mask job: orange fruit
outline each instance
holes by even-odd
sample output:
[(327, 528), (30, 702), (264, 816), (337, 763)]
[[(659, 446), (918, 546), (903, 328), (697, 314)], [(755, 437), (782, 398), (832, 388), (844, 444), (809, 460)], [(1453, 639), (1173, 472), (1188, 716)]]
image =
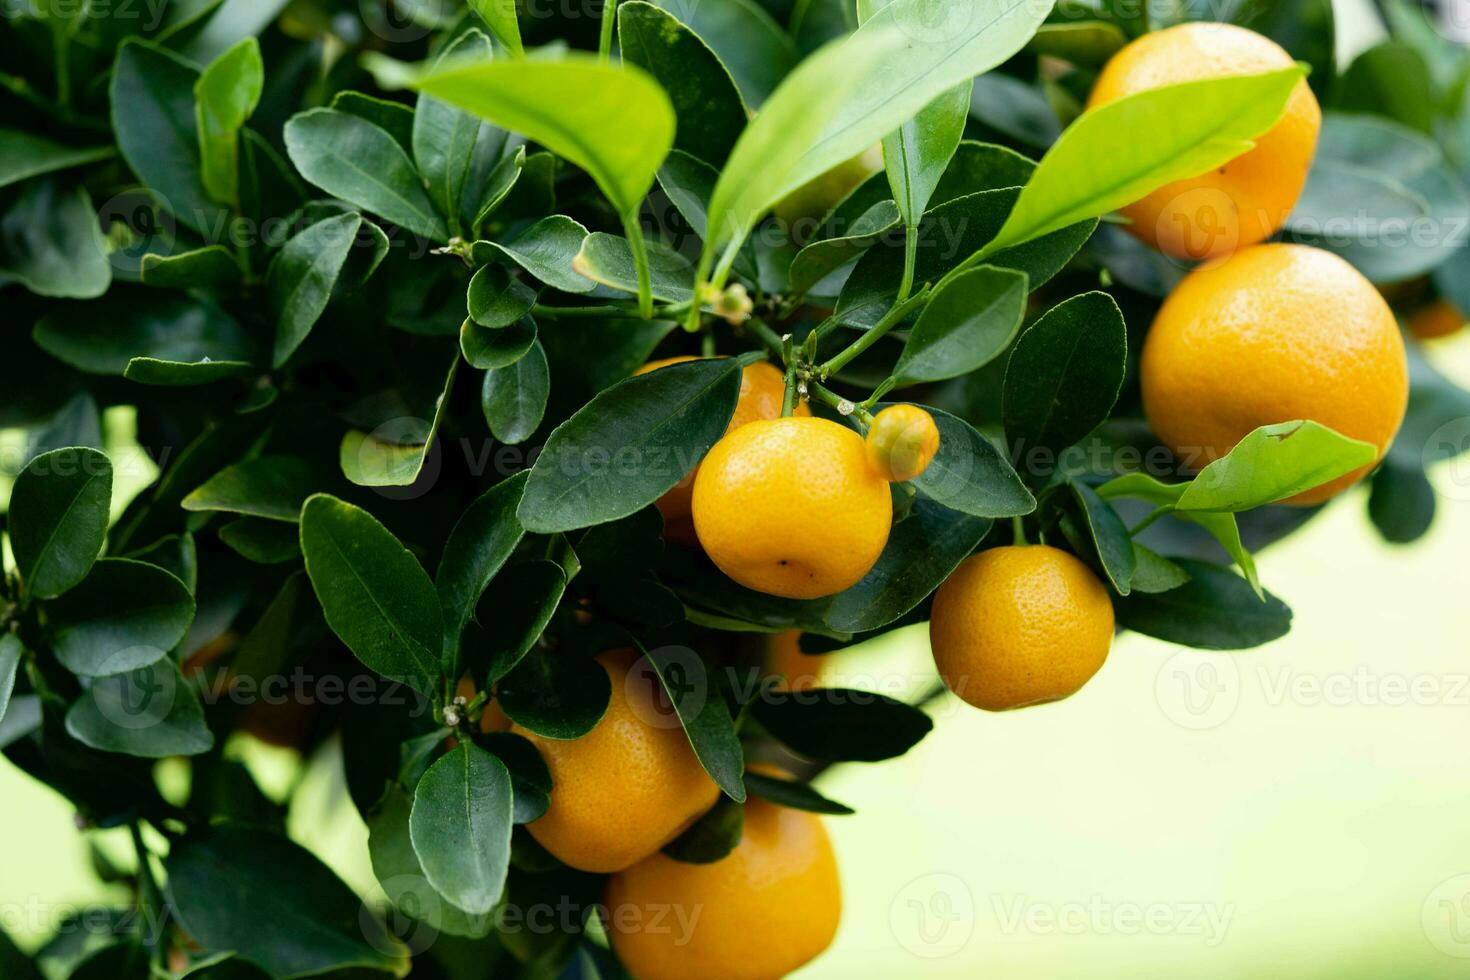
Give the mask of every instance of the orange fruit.
[(567, 865), (585, 871), (602, 873), (622, 870), (652, 855), (679, 835), (714, 804), (720, 791), (700, 764), (676, 715), (663, 709), (657, 679), (633, 650), (606, 652), (597, 658), (610, 677), (612, 692), (606, 713), (590, 732), (575, 740), (554, 740), (514, 726), (510, 730), (526, 737), (538, 748), (551, 773), (553, 785), (548, 812), (527, 827), (539, 844)]
[(810, 599), (839, 593), (862, 579), (879, 559), (892, 527), (892, 504), (888, 482), (870, 465), (863, 438), (842, 425), (825, 419), (789, 417), (748, 423), (724, 436), (702, 461), (693, 489), (693, 519), (700, 544), (719, 568), (738, 583), (761, 592), (796, 599)]
[(1418, 340), (1430, 340), (1446, 337), (1457, 333), (1465, 324), (1465, 316), (1449, 302), (1441, 299), (1417, 311), (1409, 318), (1408, 325), (1410, 331)]
[[(1302, 79), (1290, 97), (1284, 115), (1274, 127), (1255, 139), (1255, 148), (1206, 174), (1169, 184), (1121, 210), (1131, 223), (1127, 229), (1142, 241), (1175, 258), (1197, 260), (1218, 257), (1268, 239), (1283, 224), (1297, 203), (1312, 163), (1321, 126), (1321, 108), (1306, 81)], [(1293, 58), (1274, 42), (1248, 29), (1220, 23), (1188, 23), (1142, 36), (1119, 51), (1105, 66), (1089, 98), (1090, 109), (1154, 88), (1200, 80), (1266, 72), (1294, 66)]]
[(1114, 611), (1106, 588), (1080, 559), (1049, 545), (999, 547), (976, 554), (961, 564), (935, 593), (930, 622), (930, 644), (941, 677), (952, 692), (972, 706), (997, 712), (1057, 700), (1073, 695), (1095, 675), (1107, 658), (1114, 631)]
[[(740, 393), (736, 408), (727, 428), (727, 433), (750, 422), (780, 417), (784, 399), (785, 381), (783, 373), (771, 362), (755, 362), (743, 369)], [(693, 485), (698, 466), (655, 503), (664, 520), (666, 540), (685, 546), (692, 546), (697, 543), (691, 515)], [(635, 371), (635, 377), (669, 365), (695, 360), (691, 355), (650, 361)], [(796, 416), (810, 416), (810, 410), (804, 402), (799, 402), (793, 411)]]
[[(1185, 278), (1160, 310), (1143, 346), (1141, 381), (1145, 412), (1157, 435), (1195, 470), (1229, 452), (1241, 438), (1262, 425), (1307, 419), (1386, 450), (1400, 427), (1407, 407), (1408, 377), (1404, 343), (1392, 312), (1377, 290), (1345, 260), (1325, 251), (1299, 245), (1273, 244), (1250, 248), (1228, 259), (1203, 266)], [(1371, 465), (1290, 499), (1289, 503), (1315, 504), (1334, 496), (1372, 470)]]
[(825, 664), (825, 654), (807, 654), (801, 651), (799, 644), (801, 634), (800, 630), (789, 630), (766, 638), (765, 669), (767, 675), (779, 678), (777, 690), (803, 691), (822, 687), (820, 677)]
[(784, 976), (819, 956), (833, 940), (841, 917), (842, 896), (836, 859), (824, 825), (817, 815), (753, 798), (745, 805), (743, 837), (728, 856), (711, 864), (682, 863), (659, 853), (609, 879), (605, 893), (610, 943), (622, 963), (637, 980), (682, 980), (691, 976), (723, 980), (764, 980)]
[(899, 404), (881, 410), (870, 425), (865, 441), (872, 464), (885, 478), (893, 482), (902, 482), (914, 479), (925, 471), (937, 452), (940, 444), (940, 433), (931, 414), (915, 405)]

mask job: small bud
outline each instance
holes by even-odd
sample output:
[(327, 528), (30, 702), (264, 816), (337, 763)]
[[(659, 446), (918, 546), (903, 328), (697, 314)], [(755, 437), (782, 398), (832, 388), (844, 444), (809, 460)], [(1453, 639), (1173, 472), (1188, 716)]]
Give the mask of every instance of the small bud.
[(462, 719), (460, 712), (457, 707), (452, 706), (445, 709), (444, 714), (444, 722), (447, 727), (458, 727)]
[(846, 399), (842, 399), (837, 406), (837, 411), (844, 417), (850, 416), (856, 409), (856, 405), (851, 401)]

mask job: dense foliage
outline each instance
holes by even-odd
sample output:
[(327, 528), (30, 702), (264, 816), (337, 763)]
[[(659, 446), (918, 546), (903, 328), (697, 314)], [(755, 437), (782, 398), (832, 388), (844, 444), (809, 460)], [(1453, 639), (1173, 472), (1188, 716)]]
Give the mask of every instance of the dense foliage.
[[(1083, 113), (1097, 69), (1131, 38), (1170, 23), (1131, 4), (978, 0), (631, 0), (612, 6), (480, 0), (113, 0), (19, 0), (0, 22), (0, 283), (6, 306), (0, 409), (12, 486), (5, 523), (11, 554), (0, 599), (0, 744), (9, 760), (69, 798), (85, 828), (132, 827), (143, 862), (135, 872), (102, 868), (167, 920), (122, 914), (80, 943), (74, 929), (41, 952), (47, 969), (84, 978), (147, 977), (149, 963), (202, 978), (415, 972), (453, 978), (616, 969), (580, 913), (545, 931), (519, 928), (504, 913), (536, 902), (595, 907), (602, 878), (560, 866), (523, 829), (547, 810), (550, 774), (527, 737), (479, 724), (492, 707), (529, 733), (570, 740), (595, 726), (611, 696), (595, 654), (637, 648), (724, 800), (668, 849), (681, 860), (712, 861), (734, 845), (747, 792), (818, 813), (849, 813), (805, 781), (826, 764), (894, 758), (930, 730), (921, 706), (880, 695), (801, 696), (762, 685), (763, 636), (799, 629), (805, 651), (822, 654), (927, 619), (931, 594), (973, 551), (1029, 535), (1076, 553), (1108, 584), (1120, 626), (1191, 647), (1241, 650), (1285, 635), (1292, 613), (1259, 583), (1250, 552), (1308, 522), (1317, 510), (1270, 505), (1373, 460), (1372, 449), (1312, 423), (1283, 418), (1195, 476), (1156, 442), (1140, 412), (1135, 352), (1159, 304), (1188, 269), (1125, 236), (1108, 215), (1157, 187), (1219, 166), (1274, 123), (1304, 70), (1327, 112), (1316, 168), (1283, 236), (1344, 255), (1409, 313), (1439, 297), (1470, 311), (1470, 121), (1465, 58), (1412, 4), (1385, 5), (1393, 37), (1338, 67), (1329, 0), (1201, 4), (1178, 19), (1227, 18), (1274, 38), (1305, 67), (1162, 88)], [(850, 590), (804, 602), (741, 588), (692, 548), (664, 542), (658, 501), (727, 430), (746, 364), (769, 358), (816, 414), (857, 426), (890, 401), (925, 404), (942, 433), (937, 458), (916, 480), (894, 485), (894, 527), (878, 564)], [(237, 731), (310, 752), (339, 750), (351, 799), (369, 828), (384, 907), (367, 906), (285, 831), (283, 805), (261, 791), (230, 746)], [(1470, 400), (1410, 348), (1413, 390), (1404, 430), (1372, 477), (1368, 511), (1386, 539), (1406, 543), (1427, 531), (1436, 503), (1424, 467), (1465, 450)], [(31, 978), (36, 969), (0, 935), (0, 974)], [(154, 760), (187, 757), (186, 787), (159, 783)], [(743, 772), (748, 757), (779, 759), (803, 780)], [(884, 170), (849, 163), (881, 142)], [(633, 378), (647, 360), (703, 356)]]

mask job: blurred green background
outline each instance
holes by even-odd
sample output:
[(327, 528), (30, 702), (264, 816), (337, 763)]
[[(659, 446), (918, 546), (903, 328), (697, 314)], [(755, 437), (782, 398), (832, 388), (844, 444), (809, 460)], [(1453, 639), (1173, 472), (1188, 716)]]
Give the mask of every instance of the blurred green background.
[[(935, 703), (936, 732), (906, 757), (882, 765), (836, 768), (821, 781), (824, 792), (857, 808), (858, 816), (829, 819), (845, 879), (845, 919), (833, 950), (801, 974), (808, 977), (966, 976), (1033, 977), (1464, 977), (1470, 974), (1470, 655), (1464, 542), (1470, 541), (1470, 461), (1436, 471), (1442, 506), (1429, 538), (1405, 550), (1382, 544), (1366, 524), (1363, 490), (1353, 491), (1301, 533), (1261, 555), (1262, 580), (1296, 610), (1290, 637), (1242, 655), (1206, 655), (1125, 633), (1099, 677), (1068, 702), (1014, 714), (989, 716), (948, 699)], [(86, 849), (89, 838), (126, 865), (126, 842), (111, 833), (80, 835), (65, 802), (0, 759), (0, 926), (33, 949), (78, 905), (124, 898), (96, 882)], [(331, 748), (306, 762), (247, 742), (236, 747), (279, 796), (295, 785), (290, 830), (365, 894), (373, 887), (362, 825), (347, 800)], [(923, 627), (836, 656), (831, 682), (913, 696), (935, 680)], [(1470, 336), (1432, 349), (1437, 367), (1470, 386)], [(1346, 3), (1342, 47), (1352, 52), (1371, 39), (1371, 26)]]

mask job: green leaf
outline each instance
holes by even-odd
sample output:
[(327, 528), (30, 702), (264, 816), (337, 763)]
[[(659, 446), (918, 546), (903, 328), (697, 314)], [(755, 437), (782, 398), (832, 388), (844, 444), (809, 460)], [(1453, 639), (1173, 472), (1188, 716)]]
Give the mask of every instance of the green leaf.
[(589, 232), (579, 222), (562, 215), (551, 215), (536, 222), (509, 242), (477, 241), (473, 248), (473, 259), (481, 265), (503, 257), (508, 258), (543, 282), (565, 292), (580, 293), (591, 291), (596, 284), (575, 272), (573, 264)]
[(510, 776), (503, 762), (463, 738), (456, 747), (440, 758), (429, 768), (417, 785), (409, 826), (414, 850), (429, 881), (452, 905), (472, 915), (485, 915), (497, 905), (503, 892), (509, 864), (513, 806)]
[[(478, 498), (468, 507), (455, 525), (444, 548), (435, 580), (447, 637), (451, 648), (457, 648), (459, 637), (486, 587), (516, 548), (525, 533), (516, 514), (527, 476), (521, 473), (500, 482)], [(459, 676), (458, 670), (450, 670), (450, 676)]]
[(281, 835), (264, 829), (229, 824), (210, 828), (173, 844), (166, 866), (170, 905), (179, 917), (180, 925), (203, 948), (231, 950), (265, 968), (273, 976), (302, 976), (355, 966), (405, 976), (409, 968), (409, 951), (365, 910), (360, 899), (312, 854)]
[(570, 54), (539, 60), (437, 66), (429, 71), (413, 71), (406, 77), (381, 59), (369, 60), (384, 85), (397, 82), (467, 110), (506, 129), (521, 134), (587, 171), (620, 214), (632, 215), (653, 183), (655, 173), (672, 144), (675, 126), (674, 110), (662, 88), (639, 68), (602, 63), (587, 55)]
[(746, 787), (753, 794), (781, 806), (829, 815), (849, 815), (856, 812), (846, 805), (826, 798), (808, 783), (748, 771), (745, 775)]
[(1202, 80), (1148, 90), (1088, 111), (1067, 129), (1041, 162), (1000, 232), (985, 250), (990, 255), (1134, 202), (1160, 187), (1201, 174), (1243, 154), (1254, 145), (1249, 141), (1276, 125), (1303, 73), (1298, 67), (1273, 72)]
[[(19, 638), (12, 632), (0, 637), (0, 721), (4, 720), (11, 700), (16, 677), (24, 652), (24, 647)], [(3, 949), (0, 949), (0, 965), (4, 965)]]
[(751, 704), (751, 715), (776, 738), (801, 755), (817, 761), (832, 762), (846, 761), (877, 762), (903, 755), (928, 734), (934, 724), (921, 710), (881, 694), (836, 688), (820, 688), (796, 693), (771, 690)]
[(249, 373), (253, 370), (253, 364), (244, 360), (230, 360), (214, 361), (207, 356), (199, 361), (180, 361), (148, 357), (131, 358), (123, 373), (126, 379), (147, 385), (180, 387), (201, 385)]
[(374, 872), (386, 896), (400, 912), (441, 932), (469, 938), (481, 938), (490, 932), (494, 924), (493, 915), (472, 916), (448, 903), (429, 882), (413, 849), (410, 828), (412, 800), (400, 787), (391, 788), (368, 821), (370, 857)]
[(187, 289), (227, 286), (237, 284), (242, 277), (242, 269), (234, 254), (222, 245), (213, 245), (170, 256), (148, 253), (141, 258), (140, 273), (142, 282), (151, 286)]
[[(518, 183), (522, 174), (527, 168), (527, 158), (525, 146), (515, 148), (515, 152), (503, 158), (487, 176), (475, 209), (475, 216), (469, 230), (472, 235), (478, 236), (481, 227), (510, 195)], [(550, 161), (550, 154), (537, 154), (538, 159)]]
[(421, 236), (442, 242), (449, 237), (443, 219), (437, 214), (407, 153), (387, 131), (357, 116), (331, 109), (315, 109), (293, 116), (285, 125), (285, 139), (288, 156), (304, 178), (314, 185)]
[[(531, 649), (549, 624), (564, 594), (567, 584), (567, 573), (555, 561), (533, 560), (514, 565), (489, 585), (476, 607), (476, 620), (488, 635), (473, 651), (477, 677), (484, 675), (486, 685), (492, 685), (510, 672)], [(483, 670), (477, 668), (480, 663), (486, 664)]]
[(527, 530), (548, 533), (586, 527), (628, 516), (657, 499), (682, 479), (726, 431), (739, 395), (743, 366), (738, 359), (693, 360), (629, 379), (601, 393), (552, 432), (531, 473), (518, 513)]
[[(584, 239), (572, 265), (577, 273), (595, 282), (624, 292), (636, 294), (638, 290), (636, 265), (628, 239), (596, 231)], [(686, 258), (664, 244), (654, 241), (646, 243), (654, 298), (667, 302), (684, 303), (692, 301), (694, 296), (694, 270)]]
[(56, 306), (36, 323), (33, 333), (36, 342), (45, 352), (86, 373), (123, 376), (132, 361), (139, 358), (182, 364), (250, 361), (255, 351), (242, 326), (211, 301), (182, 294), (114, 289), (101, 299)]
[(91, 448), (59, 448), (33, 458), (15, 479), (9, 503), (8, 528), (17, 569), (30, 596), (46, 599), (57, 597), (83, 581), (103, 548), (108, 525), (114, 472), (107, 456)]
[(228, 213), (214, 201), (203, 183), (198, 126), (195, 115), (194, 87), (200, 75), (195, 66), (166, 49), (138, 39), (129, 39), (119, 47), (109, 93), (113, 128), (122, 156), (139, 179), (156, 193), (167, 210), (186, 226), (205, 234), (224, 225)]
[[(1327, 112), (1314, 163), (1302, 196), (1285, 226), (1294, 242), (1322, 247), (1345, 258), (1375, 283), (1394, 283), (1430, 272), (1463, 248), (1466, 235), (1452, 230), (1470, 221), (1470, 191), (1448, 164), (1441, 148), (1424, 134), (1387, 119)], [(1412, 232), (1427, 222), (1446, 231), (1428, 236)], [(1383, 247), (1391, 239), (1394, 247)]]
[(984, 366), (1008, 348), (1021, 327), (1029, 292), (1028, 277), (1022, 272), (985, 266), (968, 271), (950, 281), (930, 299), (911, 332), (893, 374), (903, 383), (944, 380), (966, 374)]
[(122, 673), (160, 661), (183, 640), (194, 618), (195, 600), (176, 576), (154, 565), (129, 559), (107, 558), (98, 560), (81, 583), (45, 606), (54, 651), (61, 664), (74, 673), (87, 676), (104, 676)]
[(539, 650), (524, 659), (496, 685), (496, 697), (505, 712), (517, 725), (544, 737), (564, 740), (579, 738), (594, 728), (605, 713), (611, 697), (611, 684), (607, 670), (595, 660), (555, 650)]
[(68, 975), (70, 980), (143, 980), (149, 976), (148, 954), (134, 938), (127, 938), (98, 949), (86, 951)]
[(545, 814), (550, 805), (550, 795), (553, 785), (549, 768), (534, 744), (524, 736), (508, 732), (494, 732), (484, 736), (482, 742), (506, 767), (509, 772), (514, 799), (513, 823), (524, 824), (533, 822)]
[(85, 188), (64, 189), (55, 179), (47, 178), (24, 185), (15, 201), (0, 219), (0, 279), (12, 279), (39, 296), (85, 300), (104, 294), (113, 279), (107, 245), (99, 227), (96, 210)]
[(310, 462), (300, 456), (262, 456), (232, 465), (215, 474), (183, 499), (182, 506), (187, 511), (233, 513), (292, 523), (298, 522), (303, 503), (322, 482), (321, 476)]
[(981, 518), (1009, 517), (1028, 514), (1035, 510), (1036, 502), (1004, 455), (988, 440), (963, 420), (930, 406), (921, 406), (933, 417), (940, 434), (940, 447), (925, 472), (910, 482), (927, 497), (949, 509)]
[(1131, 582), (1131, 591), (1136, 593), (1155, 594), (1169, 591), (1184, 585), (1189, 579), (1189, 574), (1175, 562), (1159, 555), (1134, 541), (1133, 546), (1135, 567)]
[(435, 403), (432, 420), (409, 416), (399, 417), (369, 433), (353, 430), (345, 434), (339, 447), (339, 461), (343, 474), (355, 485), (374, 487), (413, 485), (422, 471), (443, 420), (459, 365), (459, 358), (455, 357), (450, 365), (442, 391)]
[(487, 26), (498, 41), (508, 49), (516, 57), (522, 57), (524, 53), (517, 17), (515, 0), (469, 0), (469, 6)]
[(646, 651), (644, 660), (657, 676), (702, 766), (727, 797), (739, 803), (747, 799), (743, 778), (744, 763), (741, 745), (717, 675), (709, 671), (700, 657), (688, 647), (669, 646)]
[(185, 681), (176, 662), (166, 657), (151, 664), (128, 672), (97, 678), (66, 713), (66, 731), (80, 742), (98, 750), (148, 758), (197, 755), (211, 750), (215, 740), (205, 721), (203, 709), (193, 688)]
[(1127, 527), (1117, 513), (1089, 486), (1076, 480), (1068, 482), (1080, 508), (1101, 566), (1108, 579), (1118, 593), (1125, 596), (1130, 593), (1137, 562), (1135, 547)]
[(465, 361), (475, 368), (488, 371), (512, 366), (526, 356), (536, 344), (538, 337), (537, 322), (530, 316), (524, 316), (512, 325), (503, 328), (487, 329), (469, 319), (465, 320), (460, 329), (460, 347)]
[(334, 96), (329, 107), (359, 117), (388, 132), (407, 153), (412, 154), (412, 136), (415, 112), (413, 108), (404, 104), (373, 97), (357, 91), (343, 90)]
[(546, 409), (550, 388), (549, 368), (545, 352), (539, 343), (534, 343), (525, 356), (510, 365), (487, 371), (482, 385), (481, 406), (488, 426), (493, 436), (504, 444), (513, 445), (525, 442), (539, 427)]
[(1149, 594), (1136, 590), (1128, 597), (1114, 600), (1119, 623), (1124, 628), (1173, 643), (1208, 650), (1236, 650), (1257, 647), (1288, 634), (1292, 616), (1289, 607), (1267, 592), (1263, 603), (1243, 578), (1220, 566), (1187, 559), (1174, 559), (1191, 578), (1183, 585), (1163, 593)]
[[(746, 104), (758, 109), (800, 58), (792, 39), (757, 0), (726, 0), (720, 3), (689, 3), (678, 0), (657, 0), (657, 4), (677, 17), (710, 47), (737, 84)], [(709, 161), (718, 164), (722, 159)]]
[[(1126, 367), (1127, 335), (1123, 317), (1115, 301), (1106, 293), (1094, 292), (1072, 298), (1056, 306), (1023, 333), (1013, 349), (1005, 374), (1003, 416), (1013, 456), (1036, 464), (1022, 469), (1034, 476), (1045, 476), (1057, 453), (1082, 439), (1107, 419), (1121, 389)], [(1052, 454), (1045, 460), (1040, 454)]]
[(640, 0), (621, 3), (617, 11), (619, 47), (623, 59), (648, 71), (665, 89), (672, 101), (677, 120), (674, 147), (717, 165), (723, 164), (747, 120), (745, 104), (724, 64), (701, 38), (668, 12)]
[(1388, 40), (1369, 48), (1357, 56), (1342, 75), (1335, 90), (1333, 103), (1335, 110), (1384, 116), (1432, 136), (1435, 122), (1433, 81), (1424, 58), (1410, 45), (1397, 40)]
[(290, 239), (272, 261), (267, 274), (267, 289), (271, 307), (276, 316), (275, 336), (272, 363), (276, 369), (282, 367), (305, 339), (326, 308), (356, 240), (363, 221), (359, 213), (353, 211), (314, 223)]
[(1373, 524), (1386, 541), (1396, 544), (1407, 544), (1418, 540), (1427, 533), (1435, 517), (1436, 501), (1434, 488), (1419, 465), (1401, 465), (1391, 457), (1373, 474), (1368, 511)]
[(1102, 20), (1086, 20), (1064, 23), (1044, 24), (1027, 45), (1027, 52), (1061, 58), (1084, 68), (1099, 69), (1130, 40), (1125, 32), (1115, 24)]
[(0, 187), (5, 187), (40, 175), (73, 168), (111, 158), (116, 151), (110, 146), (76, 148), (63, 145), (33, 133), (6, 127), (0, 127)]
[[(977, 5), (957, 30), (935, 31), (931, 25), (947, 22), (946, 0), (897, 0), (873, 15), (853, 36), (825, 47), (803, 61), (788, 75), (742, 135), (720, 177), (709, 207), (709, 227), (716, 230), (706, 239), (706, 261), (715, 248), (743, 239), (756, 220), (782, 197), (881, 140), (944, 93), (1005, 61), (1026, 42), (1047, 12), (1044, 5), (993, 0)], [(727, 247), (721, 266), (728, 269), (736, 253)]]
[(319, 494), (308, 499), (301, 513), (301, 539), (306, 568), (329, 625), (361, 662), (386, 677), (403, 680), (424, 694), (434, 694), (440, 674), (440, 655), (444, 633), (439, 597), (417, 559), (369, 513), (328, 495)]
[(215, 200), (223, 203), (239, 204), (239, 134), (259, 104), (264, 84), (264, 69), (258, 43), (254, 37), (247, 37), (215, 58), (202, 72), (194, 85), (196, 120), (200, 148), (201, 174), (204, 187)]
[(728, 797), (722, 796), (717, 799), (714, 805), (682, 833), (662, 849), (662, 853), (677, 861), (695, 864), (709, 864), (725, 859), (738, 845), (743, 835), (744, 806)]
[(924, 107), (914, 118), (883, 138), (884, 162), (894, 200), (906, 224), (915, 225), (919, 223), (939, 182), (959, 145), (968, 116), (971, 97), (971, 82), (966, 80)]
[(301, 557), (299, 534), (294, 526), (280, 521), (251, 517), (243, 517), (218, 527), (217, 534), (221, 541), (237, 553), (251, 561), (263, 564), (281, 564), (294, 561)]
[(1376, 445), (1348, 438), (1313, 421), (1293, 421), (1259, 427), (1241, 440), (1231, 452), (1206, 466), (1187, 487), (1176, 505), (1182, 511), (1238, 512), (1283, 500), (1373, 463), (1379, 454)]
[[(459, 235), (462, 203), (474, 164), (476, 147), (485, 124), (479, 119), (455, 106), (425, 94), (420, 96), (414, 116), (412, 143), (414, 161), (440, 214), (446, 217), (451, 235)], [(470, 30), (447, 46), (436, 62), (436, 67), (459, 64), (465, 61), (490, 59), (491, 51), (489, 40), (477, 30)]]
[(468, 311), (471, 319), (482, 327), (497, 329), (510, 326), (531, 312), (535, 305), (537, 293), (520, 280), (511, 276), (502, 264), (488, 264), (478, 269), (470, 281), (467, 296)]
[(792, 262), (789, 274), (791, 292), (801, 297), (810, 292), (829, 275), (854, 262), (898, 225), (901, 219), (895, 203), (886, 199), (874, 205), (855, 219), (840, 237), (820, 239), (809, 243), (799, 251)]

